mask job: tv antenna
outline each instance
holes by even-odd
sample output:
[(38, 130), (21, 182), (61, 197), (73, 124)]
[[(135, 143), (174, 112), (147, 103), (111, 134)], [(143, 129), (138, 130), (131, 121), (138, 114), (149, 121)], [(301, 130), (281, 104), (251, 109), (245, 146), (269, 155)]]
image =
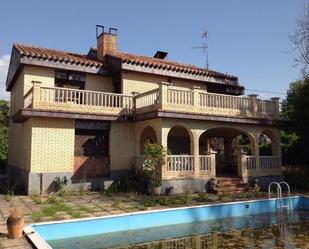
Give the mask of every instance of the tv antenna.
[(192, 47), (192, 49), (202, 49), (202, 52), (205, 53), (206, 70), (207, 69), (209, 69), (208, 54), (208, 38), (209, 36), (207, 31), (206, 29), (202, 35), (203, 40), (204, 39), (202, 46)]

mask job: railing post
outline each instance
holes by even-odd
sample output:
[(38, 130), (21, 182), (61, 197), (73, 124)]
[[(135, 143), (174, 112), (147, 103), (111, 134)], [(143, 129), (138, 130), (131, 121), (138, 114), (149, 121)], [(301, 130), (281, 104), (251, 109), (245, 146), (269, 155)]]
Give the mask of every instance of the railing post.
[(215, 151), (210, 148), (210, 150), (205, 153), (208, 155), (210, 155), (210, 176), (211, 178), (215, 178), (216, 176), (216, 157), (217, 151)]
[(199, 99), (200, 87), (198, 86), (193, 86), (193, 107), (195, 108), (199, 106), (200, 104), (200, 97)]
[(168, 95), (168, 86), (171, 84), (167, 82), (161, 82), (160, 86), (159, 87), (159, 97), (160, 109), (164, 109), (165, 104), (166, 105), (168, 98), (167, 93)]
[(255, 116), (256, 115), (258, 111), (257, 98), (258, 95), (254, 94), (251, 94), (247, 96), (250, 98), (251, 108), (252, 108), (251, 111), (253, 116)]
[(271, 98), (271, 99), (274, 105), (274, 113), (275, 111), (274, 116), (275, 118), (279, 119), (280, 112), (279, 111), (279, 102), (280, 98), (276, 97), (275, 97)]
[(237, 162), (238, 176), (243, 178), (243, 182), (247, 182), (248, 180), (248, 171), (247, 166), (245, 160), (246, 160), (245, 155), (246, 157), (246, 152), (244, 152), (241, 148), (237, 153)]
[(39, 107), (41, 99), (41, 82), (37, 81), (32, 81), (33, 87), (33, 103), (32, 105), (34, 109)]

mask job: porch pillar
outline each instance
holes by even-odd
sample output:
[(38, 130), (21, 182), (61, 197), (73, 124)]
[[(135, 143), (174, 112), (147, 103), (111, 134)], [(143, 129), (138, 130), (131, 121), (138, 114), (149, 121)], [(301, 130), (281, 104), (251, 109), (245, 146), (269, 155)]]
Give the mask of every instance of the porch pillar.
[(248, 171), (245, 157), (246, 153), (240, 149), (237, 153), (237, 162), (238, 176), (242, 178), (244, 183), (248, 181)]
[[(161, 127), (160, 131), (161, 132), (157, 134), (158, 140), (158, 144), (161, 144), (166, 150), (168, 149), (167, 144), (168, 135), (169, 129)], [(165, 163), (162, 167), (161, 174), (162, 172), (162, 180), (166, 178), (168, 174), (167, 170), (168, 164), (167, 158), (166, 156)]]
[(253, 142), (252, 155), (255, 156), (256, 174), (255, 172), (256, 176), (259, 176), (261, 174), (260, 169), (260, 165), (259, 150), (259, 146), (260, 134), (254, 134), (254, 141), (251, 142)]
[(194, 164), (194, 174), (195, 178), (199, 178), (200, 174), (200, 166), (199, 149), (199, 135), (194, 132), (193, 133), (193, 148)]
[(210, 178), (215, 178), (216, 176), (216, 157), (217, 151), (215, 151), (210, 148), (210, 150), (208, 150), (206, 154), (209, 155), (210, 155)]

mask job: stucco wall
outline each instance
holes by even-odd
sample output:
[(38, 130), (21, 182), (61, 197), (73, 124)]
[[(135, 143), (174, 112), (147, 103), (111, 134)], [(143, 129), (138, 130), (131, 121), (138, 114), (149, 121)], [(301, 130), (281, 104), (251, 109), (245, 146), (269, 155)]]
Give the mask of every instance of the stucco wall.
[[(136, 92), (140, 93), (152, 90), (158, 88), (162, 81), (163, 82), (167, 82), (169, 78), (169, 77), (149, 75), (140, 73), (130, 72), (124, 72), (126, 73), (122, 73), (122, 93), (125, 94), (132, 94), (132, 92)], [(206, 84), (201, 83), (199, 82), (195, 82), (187, 80), (177, 79), (171, 79), (171, 87), (175, 89), (177, 89), (188, 90), (193, 88), (193, 86), (197, 86), (201, 88), (202, 90), (206, 90), (207, 88)]]
[(30, 90), (33, 85), (32, 81), (37, 81), (41, 82), (41, 86), (44, 87), (54, 87), (54, 85), (55, 79), (54, 81), (55, 74), (55, 70), (51, 68), (37, 67), (29, 66), (25, 66), (23, 70), (24, 72), (24, 94), (25, 94)]
[(91, 74), (86, 74), (86, 80), (85, 89), (87, 90), (105, 92), (114, 92), (114, 88), (113, 84), (112, 79), (111, 77), (99, 76)]
[(134, 128), (134, 123), (113, 122), (111, 125), (110, 136), (110, 171), (121, 170), (130, 170), (134, 162), (135, 153), (134, 144), (135, 135)]

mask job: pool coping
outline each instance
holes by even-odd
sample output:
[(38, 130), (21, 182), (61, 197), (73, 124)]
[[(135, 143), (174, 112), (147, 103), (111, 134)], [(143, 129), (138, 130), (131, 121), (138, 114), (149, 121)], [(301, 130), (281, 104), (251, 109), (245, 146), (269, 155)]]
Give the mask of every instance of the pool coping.
[[(74, 222), (83, 221), (87, 221), (99, 219), (105, 219), (125, 216), (146, 214), (149, 213), (164, 212), (176, 210), (183, 210), (196, 208), (203, 207), (215, 206), (224, 205), (229, 205), (245, 203), (251, 203), (261, 201), (266, 201), (275, 200), (279, 199), (275, 197), (273, 198), (267, 198), (250, 200), (242, 201), (228, 202), (224, 202), (212, 204), (197, 205), (193, 206), (181, 207), (169, 208), (152, 210), (144, 211), (139, 211), (119, 214), (103, 216), (93, 217), (86, 218), (72, 219), (57, 221), (53, 221), (37, 223), (30, 224), (24, 227), (23, 231), (26, 238), (30, 240), (30, 241), (36, 248), (43, 249), (53, 249), (32, 227), (36, 225), (41, 225), (56, 224)], [(298, 198), (302, 197), (309, 198), (309, 196), (303, 195), (294, 195), (296, 196), (284, 197), (282, 199), (294, 198)]]

